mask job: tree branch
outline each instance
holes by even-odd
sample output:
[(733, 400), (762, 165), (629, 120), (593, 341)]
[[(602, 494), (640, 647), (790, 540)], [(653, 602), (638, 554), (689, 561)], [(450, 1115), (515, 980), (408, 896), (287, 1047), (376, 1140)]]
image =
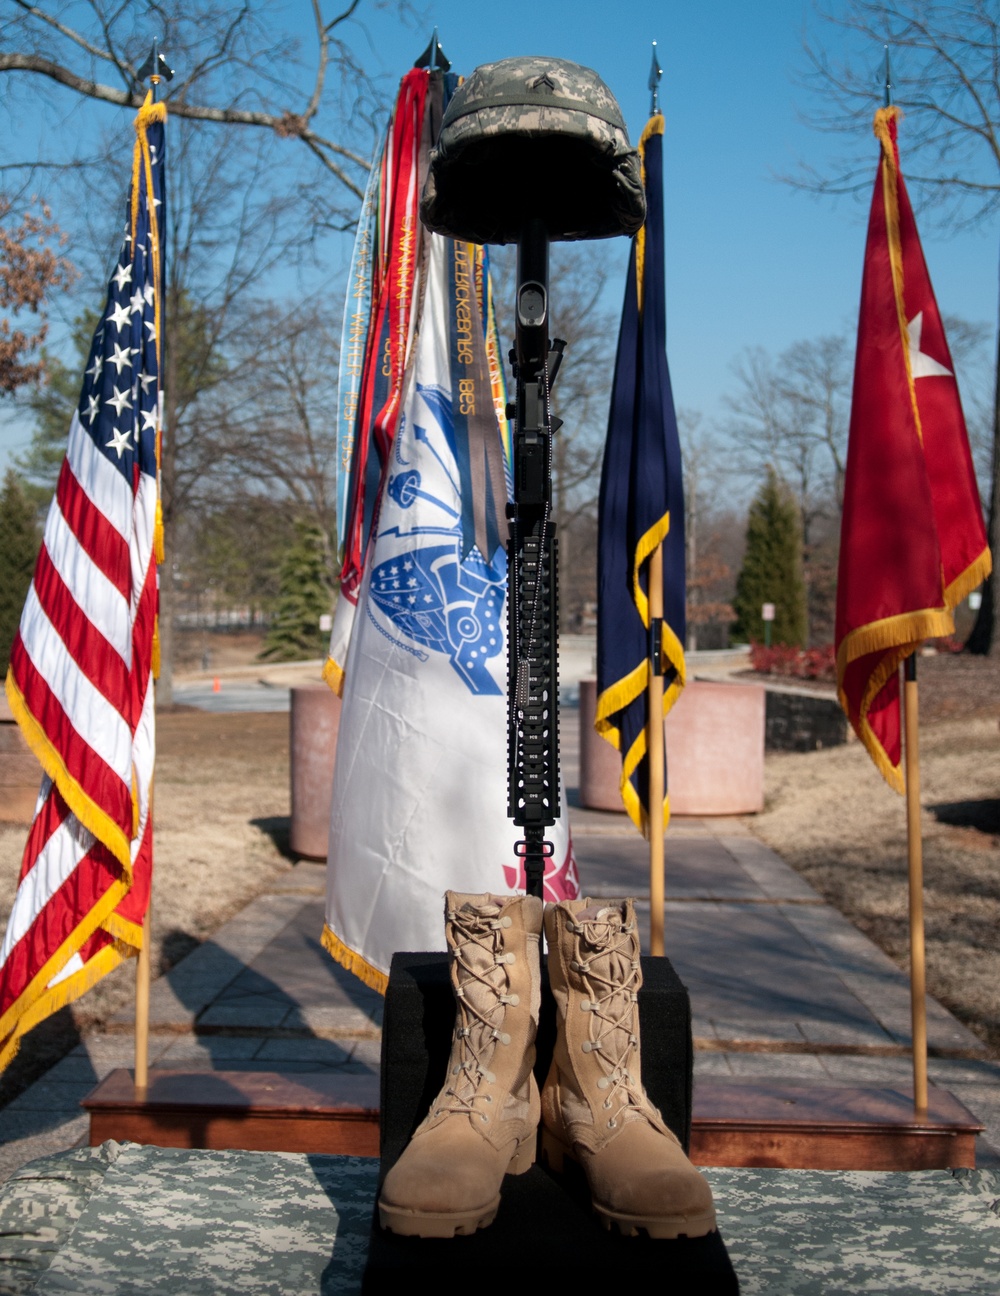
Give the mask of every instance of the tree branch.
[[(225, 109), (193, 104), (172, 97), (168, 102), (172, 115), (194, 120), (226, 124), (237, 124), (272, 130), (282, 138), (299, 137), (329, 171), (357, 198), (362, 199), (364, 192), (328, 154), (335, 153), (366, 169), (368, 165), (359, 156), (309, 131), (304, 118), (288, 112), (280, 114), (234, 108)], [(144, 98), (144, 93), (121, 91), (77, 75), (62, 65), (38, 55), (15, 53), (0, 53), (0, 73), (7, 71), (25, 71), (45, 76), (85, 97), (125, 107), (140, 108)]]
[(107, 51), (89, 42), (77, 32), (61, 23), (38, 7), (27, 3), (26, 0), (12, 0), (17, 6), (32, 16), (46, 23), (93, 56), (114, 63), (116, 62), (113, 55)]

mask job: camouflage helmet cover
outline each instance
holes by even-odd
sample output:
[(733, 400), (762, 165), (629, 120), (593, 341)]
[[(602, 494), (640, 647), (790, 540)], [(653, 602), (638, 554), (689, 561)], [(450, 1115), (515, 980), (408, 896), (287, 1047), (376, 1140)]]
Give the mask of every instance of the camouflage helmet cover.
[(422, 197), (420, 212), (423, 223), (436, 232), (478, 243), (514, 242), (528, 217), (541, 216), (552, 240), (566, 241), (636, 233), (646, 216), (638, 153), (631, 146), (619, 105), (604, 81), (593, 70), (565, 60), (526, 55), (478, 67), (456, 90), (445, 113)]

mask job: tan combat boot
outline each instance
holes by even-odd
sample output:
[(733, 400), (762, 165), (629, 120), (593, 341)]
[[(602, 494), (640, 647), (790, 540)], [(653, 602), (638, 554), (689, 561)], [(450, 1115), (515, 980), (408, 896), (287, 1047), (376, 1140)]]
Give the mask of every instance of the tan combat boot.
[(540, 994), (539, 948), (544, 904), (537, 897), (446, 893), (446, 934), (451, 956), (451, 979), (458, 1007), (447, 1081), (384, 1183), (379, 1202), (381, 1225), (397, 1233), (425, 1237), (447, 1237), (471, 1233), (492, 1223), (499, 1206), (499, 1191), (505, 1173), (523, 1174), (534, 1163), (539, 1115), (539, 1095), (533, 1072)]
[(637, 994), (641, 981), (639, 941), (632, 901), (599, 902), (583, 899), (546, 906), (544, 919), (550, 981), (557, 1008), (557, 1037), (553, 1061), (542, 1091), (542, 1151), (552, 1169), (559, 1173), (567, 1156), (579, 1162), (585, 1171), (595, 1210), (608, 1229), (613, 1221), (627, 1237), (644, 1230), (654, 1239), (701, 1236), (715, 1230), (716, 1220), (710, 1186), (686, 1157), (680, 1145), (644, 1092), (641, 1081)]

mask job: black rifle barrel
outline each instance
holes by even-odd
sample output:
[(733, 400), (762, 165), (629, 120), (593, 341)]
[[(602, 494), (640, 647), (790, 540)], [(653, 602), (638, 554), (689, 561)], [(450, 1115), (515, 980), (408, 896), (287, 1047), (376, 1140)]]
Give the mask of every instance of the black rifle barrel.
[(552, 855), (553, 845), (545, 839), (545, 831), (560, 815), (558, 724), (557, 558), (555, 527), (552, 521), (551, 434), (548, 361), (549, 354), (548, 235), (542, 220), (528, 221), (518, 242), (518, 257), (515, 347), (511, 354), (516, 386), (514, 449), (514, 502), (509, 508), (508, 585), (508, 815), (525, 833), (515, 848), (524, 861), (527, 893), (541, 897), (546, 859)]

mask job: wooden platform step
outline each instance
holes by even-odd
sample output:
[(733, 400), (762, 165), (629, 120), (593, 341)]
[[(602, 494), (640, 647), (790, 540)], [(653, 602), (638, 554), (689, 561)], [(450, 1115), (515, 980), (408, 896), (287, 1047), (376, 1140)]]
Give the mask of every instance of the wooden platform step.
[(984, 1128), (962, 1103), (946, 1090), (930, 1088), (928, 1113), (916, 1115), (911, 1094), (900, 1088), (828, 1087), (769, 1082), (746, 1084), (704, 1078), (696, 1082), (692, 1116), (691, 1159), (698, 1165), (844, 1170), (905, 1170), (975, 1168), (975, 1138)]
[(81, 1103), (90, 1115), (90, 1143), (96, 1146), (108, 1138), (165, 1147), (301, 1152), (377, 1156), (379, 1151), (379, 1079), (371, 1074), (297, 1073), (230, 1071), (194, 1072), (151, 1070), (145, 1095), (136, 1095), (131, 1070), (115, 1069)]
[[(695, 1085), (690, 1157), (698, 1165), (845, 1170), (903, 1170), (975, 1167), (975, 1137), (984, 1128), (962, 1103), (945, 1090), (931, 1088), (929, 1112), (917, 1117), (910, 1097), (903, 1089), (848, 1087), (828, 1088), (778, 1083), (744, 1084), (705, 1078)], [(145, 1096), (136, 1095), (130, 1070), (116, 1069), (82, 1103), (90, 1115), (90, 1143), (98, 1144), (109, 1138), (167, 1147), (309, 1152), (377, 1156), (379, 1152), (379, 1080), (374, 1075), (225, 1071), (203, 1072), (152, 1071)]]

